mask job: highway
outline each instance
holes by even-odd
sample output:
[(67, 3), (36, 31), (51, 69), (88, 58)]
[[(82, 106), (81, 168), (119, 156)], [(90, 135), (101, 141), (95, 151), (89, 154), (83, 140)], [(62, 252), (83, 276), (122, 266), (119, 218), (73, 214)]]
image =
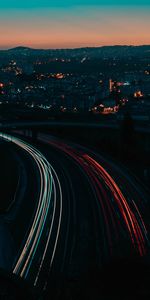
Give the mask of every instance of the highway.
[[(23, 278), (28, 278), (31, 269), (34, 269), (34, 260), (40, 246), (40, 260), (38, 271), (34, 274), (32, 274), (32, 281), (36, 286), (38, 281), (43, 265), (51, 238), (54, 222), (57, 224), (55, 239), (50, 259), (50, 266), (52, 265), (55, 256), (61, 223), (62, 213), (62, 196), (61, 185), (58, 177), (54, 169), (41, 153), (32, 146), (18, 138), (5, 134), (0, 133), (0, 137), (4, 139), (9, 142), (13, 142), (24, 150), (31, 155), (37, 166), (39, 171), (40, 179), (40, 191), (37, 208), (34, 216), (30, 230), (24, 243), (20, 250), (15, 262), (13, 270), (13, 273), (18, 275)], [(57, 220), (55, 220), (56, 216), (56, 207), (57, 209)], [(49, 221), (49, 216), (51, 213), (51, 218)], [(45, 247), (41, 247), (42, 242)]]
[(17, 137), (13, 137), (9, 135), (0, 134), (5, 139), (14, 143), (29, 153), (38, 167), (40, 180), (40, 191), (38, 203), (30, 229), (17, 257), (14, 265), (13, 272), (23, 278), (28, 280), (35, 286), (40, 286), (44, 291), (47, 287), (52, 274), (57, 277), (63, 275), (69, 277), (77, 277), (83, 273), (83, 274), (94, 265), (100, 268), (104, 266), (115, 257), (120, 258), (128, 256), (133, 254), (142, 257), (146, 256), (149, 251), (149, 223), (145, 216), (145, 211), (149, 209), (147, 194), (142, 189), (135, 179), (128, 172), (120, 166), (90, 149), (43, 133), (39, 133), (36, 146), (29, 145), (29, 143)]
[[(91, 185), (93, 192), (93, 202), (96, 198), (95, 209), (99, 208), (100, 213), (99, 218), (104, 221), (102, 223), (104, 234), (104, 244), (108, 244), (108, 253), (113, 255), (113, 251), (116, 251), (114, 244), (119, 244), (119, 240), (122, 240), (122, 236), (124, 235), (131, 247), (141, 256), (145, 256), (149, 244), (148, 239), (148, 231), (141, 213), (142, 206), (146, 205), (146, 200), (143, 193), (138, 188), (130, 176), (112, 164), (107, 161), (107, 162), (101, 157), (93, 153), (88, 149), (75, 144), (68, 143), (50, 136), (43, 134), (38, 135), (39, 140), (48, 144), (63, 152), (68, 156), (72, 158), (82, 170), (88, 179), (86, 183)], [(102, 250), (106, 252), (106, 248)]]

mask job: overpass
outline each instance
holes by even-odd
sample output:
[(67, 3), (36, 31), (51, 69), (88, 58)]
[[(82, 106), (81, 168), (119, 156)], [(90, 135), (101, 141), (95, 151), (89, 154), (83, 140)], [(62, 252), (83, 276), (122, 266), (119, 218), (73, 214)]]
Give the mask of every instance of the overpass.
[[(120, 128), (120, 123), (118, 123), (114, 121), (102, 123), (94, 122), (80, 122), (60, 121), (20, 121), (16, 122), (12, 121), (13, 122), (4, 122), (0, 123), (0, 129), (1, 131), (5, 130), (20, 129), (24, 129), (49, 128), (69, 128), (83, 128), (90, 129), (88, 128), (99, 129), (116, 129), (116, 130)], [(146, 125), (144, 126), (135, 126), (135, 131), (146, 133), (150, 133), (150, 126), (147, 127)]]
[[(46, 131), (51, 134), (61, 136), (67, 138), (75, 139), (79, 141), (85, 142), (92, 145), (93, 143), (102, 145), (105, 142), (108, 148), (115, 144), (118, 144), (117, 149), (119, 145), (122, 133), (121, 130), (121, 123), (116, 121), (106, 122), (82, 122), (60, 121), (55, 121), (52, 120), (48, 121), (18, 121), (6, 122), (0, 123), (0, 132), (10, 132), (16, 130), (22, 130), (23, 135), (31, 138), (36, 141), (39, 132)], [(139, 144), (143, 149), (144, 151), (149, 152), (150, 150), (150, 126), (145, 125), (139, 126), (141, 125), (135, 125), (134, 130)]]

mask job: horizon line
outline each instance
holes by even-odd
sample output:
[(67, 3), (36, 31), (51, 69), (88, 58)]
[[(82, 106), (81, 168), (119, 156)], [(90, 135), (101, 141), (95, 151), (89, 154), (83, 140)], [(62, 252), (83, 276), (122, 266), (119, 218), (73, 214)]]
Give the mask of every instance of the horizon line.
[(97, 49), (95, 48), (111, 47), (135, 47), (146, 46), (150, 46), (150, 44), (135, 44), (137, 45), (133, 44), (111, 44), (109, 45), (92, 46), (70, 47), (66, 47), (50, 48), (44, 47), (46, 48), (33, 47), (21, 45), (11, 47), (1, 48), (0, 46), (0, 51), (7, 51), (12, 50), (18, 48), (25, 48), (33, 50), (72, 50), (88, 48), (93, 48)]

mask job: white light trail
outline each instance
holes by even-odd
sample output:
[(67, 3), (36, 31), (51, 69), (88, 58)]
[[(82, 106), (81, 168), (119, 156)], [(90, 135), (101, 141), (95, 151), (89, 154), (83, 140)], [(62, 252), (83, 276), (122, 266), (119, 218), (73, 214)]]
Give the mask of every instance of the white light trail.
[(51, 207), (52, 200), (54, 204), (53, 207), (52, 218), (47, 239), (45, 248), (43, 252), (39, 268), (34, 281), (34, 285), (37, 284), (47, 251), (50, 241), (54, 223), (55, 219), (56, 205), (58, 199), (57, 190), (58, 186), (58, 190), (60, 205), (57, 230), (56, 236), (51, 258), (50, 259), (50, 265), (51, 267), (54, 259), (60, 232), (61, 223), (62, 215), (62, 191), (60, 182), (58, 177), (53, 167), (39, 151), (34, 147), (25, 142), (20, 139), (6, 134), (0, 133), (0, 137), (6, 140), (14, 143), (26, 151), (34, 160), (38, 168), (40, 176), (40, 193), (37, 207), (35, 215), (30, 229), (26, 240), (13, 269), (13, 273), (19, 275), (20, 277), (27, 278), (29, 272), (38, 247), (41, 241), (41, 239), (47, 220), (48, 213)]

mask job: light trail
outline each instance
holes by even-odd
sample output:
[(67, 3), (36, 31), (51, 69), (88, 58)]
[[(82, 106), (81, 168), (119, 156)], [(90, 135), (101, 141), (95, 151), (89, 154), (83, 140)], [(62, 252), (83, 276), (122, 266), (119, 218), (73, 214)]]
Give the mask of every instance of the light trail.
[[(146, 227), (143, 220), (138, 208), (134, 201), (132, 200), (133, 205), (131, 206), (114, 180), (106, 170), (90, 155), (84, 152), (80, 148), (78, 144), (78, 148), (69, 145), (60, 140), (53, 138), (50, 139), (48, 135), (40, 134), (39, 139), (43, 142), (48, 143), (64, 152), (71, 157), (80, 165), (91, 181), (92, 185), (96, 191), (97, 197), (101, 206), (102, 214), (104, 218), (104, 225), (106, 229), (106, 235), (108, 239), (108, 243), (110, 247), (110, 252), (112, 245), (112, 230), (118, 240), (119, 235), (117, 232), (117, 228), (122, 227), (121, 222), (125, 229), (129, 234), (130, 239), (134, 247), (138, 253), (142, 256), (146, 253), (146, 244), (148, 240)], [(113, 201), (110, 201), (110, 197), (106, 196), (104, 190), (102, 186), (102, 181), (107, 186), (113, 197)], [(109, 223), (111, 219), (113, 226)], [(103, 196), (102, 198), (101, 193)]]
[[(41, 262), (39, 268), (38, 273), (34, 282), (34, 286), (36, 286), (37, 283), (39, 278), (40, 272), (41, 271), (48, 248), (50, 242), (51, 236), (52, 231), (54, 223), (56, 208), (57, 196), (56, 191), (56, 187), (54, 183), (54, 179), (53, 178), (54, 190), (54, 206), (52, 218), (51, 225), (50, 227), (48, 236), (45, 248)], [(60, 206), (59, 219), (58, 223), (57, 232), (54, 245), (50, 262), (50, 269), (52, 265), (54, 260), (56, 250), (59, 237), (60, 229), (61, 225), (62, 213), (62, 194), (61, 185), (58, 177), (56, 172), (55, 171), (51, 165), (52, 171), (53, 169), (54, 174), (59, 186), (60, 200)]]
[(100, 174), (114, 195), (114, 197), (116, 201), (121, 214), (125, 222), (127, 227), (130, 234), (131, 240), (135, 247), (137, 246), (139, 251), (140, 255), (144, 255), (145, 254), (145, 250), (144, 239), (147, 233), (144, 228), (144, 236), (143, 233), (143, 228), (136, 217), (131, 209), (128, 204), (127, 201), (123, 195), (121, 191), (113, 179), (103, 167), (97, 162), (92, 158), (88, 155), (86, 153), (83, 157), (88, 161), (90, 165), (94, 167)]
[[(30, 230), (18, 257), (17, 258), (13, 269), (13, 273), (19, 275), (20, 277), (27, 278), (33, 263), (34, 258), (39, 245), (42, 243), (42, 236), (44, 233), (45, 226), (49, 226), (49, 232), (44, 250), (42, 256), (39, 268), (34, 280), (34, 285), (37, 285), (46, 255), (49, 244), (50, 244), (51, 236), (55, 219), (56, 207), (57, 202), (59, 199), (60, 204), (57, 230), (52, 255), (50, 259), (50, 267), (52, 265), (55, 255), (60, 232), (61, 223), (62, 217), (62, 191), (60, 182), (58, 177), (54, 169), (50, 163), (46, 159), (36, 148), (21, 140), (20, 139), (6, 134), (0, 133), (0, 137), (6, 140), (14, 143), (23, 149), (32, 157), (36, 164), (38, 168), (40, 176), (40, 193), (37, 207)], [(53, 202), (53, 206), (52, 219), (50, 225), (51, 226), (47, 225), (48, 214), (52, 206)]]

